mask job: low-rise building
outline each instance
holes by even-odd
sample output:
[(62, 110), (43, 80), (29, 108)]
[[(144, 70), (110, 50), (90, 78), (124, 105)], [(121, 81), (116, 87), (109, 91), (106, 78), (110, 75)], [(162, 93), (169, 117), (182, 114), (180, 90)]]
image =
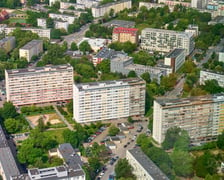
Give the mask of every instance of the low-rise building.
[(129, 9), (132, 8), (132, 4), (131, 0), (119, 0), (121, 1), (117, 1), (110, 3), (109, 3), (102, 5), (94, 5), (92, 8), (92, 13), (93, 17), (97, 18), (98, 17), (104, 16), (106, 13), (109, 14), (112, 8), (114, 11), (114, 13), (117, 13), (125, 9)]
[(166, 76), (172, 73), (172, 69), (170, 67), (164, 66), (157, 66), (151, 67), (153, 66), (147, 66), (133, 63), (133, 58), (124, 53), (118, 53), (112, 56), (110, 63), (110, 71), (113, 72), (121, 73), (124, 75), (129, 75), (127, 74), (131, 71), (135, 71), (138, 76), (140, 76), (144, 73), (148, 72), (150, 74), (150, 78), (153, 80), (157, 80), (158, 83), (160, 83), (160, 80), (161, 76)]
[(69, 24), (73, 24), (74, 20), (78, 18), (77, 17), (68, 15), (62, 14), (49, 13), (49, 17), (55, 20), (59, 20), (68, 22)]
[(220, 73), (212, 71), (206, 70), (201, 70), (200, 73), (200, 80), (199, 80), (201, 85), (204, 85), (205, 81), (210, 80), (216, 80), (218, 82), (219, 86), (224, 87), (224, 73)]
[(8, 26), (5, 24), (0, 24), (0, 32), (1, 34), (5, 32), (5, 28)]
[(99, 51), (101, 49), (107, 45), (111, 43), (111, 40), (107, 39), (97, 38), (83, 38), (77, 45), (79, 46), (82, 42), (87, 41), (91, 47), (91, 49), (95, 52)]
[(75, 84), (73, 90), (73, 117), (76, 121), (80, 123), (84, 123), (94, 121), (107, 120), (120, 118), (124, 117), (135, 116), (143, 116), (145, 111), (145, 83), (142, 79), (138, 78), (128, 78), (130, 79), (125, 79), (114, 81), (93, 82), (89, 83)]
[(115, 143), (111, 141), (106, 141), (105, 144), (105, 146), (112, 150), (116, 149), (117, 147)]
[(171, 67), (172, 68), (172, 72), (174, 73), (184, 64), (185, 60), (185, 50), (183, 49), (175, 49), (173, 50), (165, 56), (164, 64)]
[(199, 27), (196, 25), (191, 24), (187, 26), (189, 27), (186, 29), (185, 28), (185, 32), (190, 33), (194, 35), (194, 37), (197, 37), (199, 34)]
[(191, 143), (201, 143), (215, 140), (220, 133), (224, 130), (224, 118), (223, 114), (224, 110), (224, 94), (218, 94), (214, 95), (210, 95), (194, 97), (187, 98), (171, 99), (158, 98), (154, 100), (153, 113), (153, 137), (160, 145), (163, 141), (166, 133), (168, 129), (175, 126), (187, 131), (190, 137)]
[(71, 7), (73, 7), (75, 9), (83, 9), (84, 10), (85, 9), (85, 5), (84, 4), (74, 3), (64, 2), (60, 2), (60, 9), (67, 9)]
[(131, 166), (133, 167), (133, 173), (136, 177), (139, 180), (169, 180), (169, 178), (153, 163), (151, 159), (145, 155), (139, 147), (138, 148), (134, 148), (126, 151), (126, 158)]
[(164, 52), (168, 52), (176, 48), (181, 48), (185, 49), (185, 54), (188, 55), (193, 51), (194, 47), (194, 41), (193, 34), (185, 32), (181, 32), (168, 30), (160, 29), (148, 28), (146, 28), (142, 30), (141, 39), (141, 48), (147, 50)]
[(112, 40), (113, 42), (117, 41), (122, 43), (124, 42), (131, 41), (129, 42), (133, 43), (137, 44), (138, 42), (138, 29), (134, 28), (133, 28), (118, 27), (113, 29)]
[(47, 22), (45, 18), (37, 18), (37, 26), (42, 28), (46, 28), (47, 26)]
[[(45, 37), (49, 39), (50, 39), (51, 35), (51, 29), (47, 29), (31, 28), (19, 28), (22, 30), (26, 31), (30, 31), (34, 33), (36, 33), (41, 37)], [(8, 35), (9, 35), (9, 33), (13, 32), (16, 28), (17, 27), (6, 27), (5, 30), (5, 34)]]
[(94, 65), (95, 66), (100, 63), (105, 59), (111, 59), (114, 55), (115, 53), (116, 55), (116, 51), (112, 49), (105, 47), (103, 47), (92, 59), (92, 61)]
[(155, 9), (164, 7), (166, 5), (164, 4), (155, 3), (147, 2), (139, 2), (139, 8), (143, 7), (143, 6), (147, 8), (148, 9), (155, 8)]
[(224, 48), (219, 52), (218, 57), (219, 55), (218, 59), (220, 62), (224, 62)]
[(101, 0), (76, 0), (77, 5), (78, 4), (81, 4), (85, 6), (85, 8), (92, 8), (94, 6), (100, 5), (99, 4)]
[(41, 40), (33, 40), (31, 41), (19, 49), (19, 56), (20, 58), (24, 58), (29, 62), (30, 62), (33, 56), (38, 56), (39, 54), (43, 52), (43, 41)]
[(21, 69), (5, 70), (5, 74), (6, 90), (7, 101), (11, 101), (14, 105), (19, 106), (24, 105), (35, 104), (46, 103), (51, 102), (64, 101), (72, 99), (73, 85), (73, 70), (72, 66), (68, 65), (60, 65), (56, 66), (37, 67), (29, 69)]
[(160, 4), (164, 4), (168, 6), (170, 10), (170, 11), (174, 11), (173, 10), (176, 5), (180, 5), (184, 7), (190, 8), (191, 7), (191, 3), (190, 2), (180, 1), (166, 0), (158, 0), (159, 5)]
[(69, 23), (66, 21), (54, 21), (55, 29), (63, 29), (67, 31), (68, 29)]
[(104, 23), (103, 26), (110, 27), (114, 27), (114, 28), (118, 27), (133, 28), (135, 27), (135, 22), (133, 21), (119, 20), (111, 20), (111, 21)]
[(15, 48), (16, 44), (16, 41), (14, 36), (11, 36), (4, 38), (0, 40), (0, 48), (4, 49), (7, 53), (11, 51), (11, 50)]

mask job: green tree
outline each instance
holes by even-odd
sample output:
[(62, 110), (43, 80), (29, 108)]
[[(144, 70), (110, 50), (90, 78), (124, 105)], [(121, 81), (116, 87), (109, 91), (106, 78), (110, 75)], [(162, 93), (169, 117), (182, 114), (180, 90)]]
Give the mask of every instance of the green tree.
[(177, 75), (173, 73), (171, 74), (168, 75), (170, 76), (163, 76), (161, 80), (161, 83), (160, 83), (162, 87), (163, 85), (164, 89), (169, 91), (170, 90), (176, 85), (177, 79)]
[(20, 129), (19, 126), (19, 120), (17, 120), (13, 118), (9, 118), (4, 121), (4, 125), (7, 131), (7, 132), (11, 134), (11, 133), (15, 133)]
[(165, 139), (162, 144), (163, 149), (167, 150), (173, 148), (175, 143), (177, 140), (179, 136), (179, 134), (181, 131), (181, 129), (177, 127), (172, 127), (168, 129), (165, 136)]
[(146, 72), (142, 74), (141, 77), (143, 79), (147, 82), (145, 83), (150, 83), (151, 81), (150, 74), (147, 72)]
[(77, 44), (74, 42), (72, 42), (71, 45), (71, 50), (74, 51), (78, 50)]
[(131, 70), (128, 74), (129, 79), (130, 78), (133, 77), (137, 77), (137, 75), (135, 71), (133, 70)]
[(73, 114), (73, 100), (70, 100), (66, 105), (67, 111), (71, 114)]
[(0, 49), (0, 61), (6, 61), (8, 58), (7, 54), (4, 49)]
[(108, 59), (104, 59), (101, 63), (97, 64), (96, 68), (97, 70), (102, 72), (103, 73), (110, 73), (110, 60)]
[(108, 132), (110, 136), (114, 136), (118, 134), (119, 132), (119, 127), (118, 129), (115, 125), (111, 125), (109, 128)]
[(178, 150), (174, 150), (170, 157), (172, 161), (174, 170), (177, 176), (186, 177), (192, 177), (194, 172), (193, 169), (193, 159), (188, 152)]
[(207, 80), (205, 81), (203, 86), (202, 86), (204, 90), (212, 94), (214, 94), (219, 93), (224, 91), (224, 89), (220, 86), (219, 85), (217, 81), (218, 80), (213, 79), (211, 80)]
[(174, 145), (175, 150), (188, 151), (190, 142), (190, 138), (187, 131), (185, 130), (181, 130), (181, 131), (177, 137), (176, 141)]
[(53, 19), (48, 17), (46, 20), (47, 29), (48, 28), (54, 28), (54, 20)]
[(40, 117), (38, 120), (38, 125), (37, 126), (40, 132), (43, 132), (46, 128), (45, 124), (44, 123), (43, 117)]
[(217, 147), (220, 149), (224, 150), (224, 132), (223, 130), (222, 134), (218, 135), (217, 143)]
[(3, 105), (2, 113), (2, 117), (5, 119), (11, 118), (15, 118), (18, 114), (16, 111), (16, 109), (12, 102), (5, 102)]
[(133, 172), (133, 169), (131, 165), (129, 164), (127, 159), (126, 158), (124, 159), (119, 159), (116, 165), (115, 164), (115, 169), (116, 177), (117, 179), (122, 178), (131, 178), (136, 179), (136, 178), (132, 172)]
[(83, 53), (90, 52), (92, 51), (91, 47), (88, 42), (89, 41), (83, 41), (79, 46), (79, 50), (83, 52)]
[(128, 118), (128, 122), (130, 123), (134, 123), (134, 121), (130, 115)]

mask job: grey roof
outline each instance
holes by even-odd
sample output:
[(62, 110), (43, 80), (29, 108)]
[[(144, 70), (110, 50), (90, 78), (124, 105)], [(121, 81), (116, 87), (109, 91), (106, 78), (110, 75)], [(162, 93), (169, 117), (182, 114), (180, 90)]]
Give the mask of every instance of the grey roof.
[(39, 44), (44, 42), (41, 40), (33, 40), (27, 43), (27, 44), (20, 48), (21, 49), (29, 50), (37, 46)]
[(9, 75), (11, 74), (13, 75), (29, 73), (36, 73), (34, 72), (38, 73), (42, 72), (44, 73), (50, 71), (56, 71), (65, 69), (65, 70), (69, 68), (71, 68), (73, 67), (69, 64), (66, 64), (62, 65), (50, 66), (50, 65), (42, 67), (28, 68), (20, 69), (16, 69), (6, 70)]
[(135, 148), (127, 151), (138, 161), (138, 162), (150, 175), (154, 180), (169, 180), (169, 179), (148, 157), (144, 154), (140, 148)]
[(83, 83), (75, 84), (75, 85), (80, 91), (83, 90), (91, 89), (96, 88), (104, 88), (108, 86), (119, 86), (124, 85), (122, 86), (127, 85), (128, 87), (129, 83), (144, 81), (142, 79), (138, 78), (128, 78), (126, 79), (115, 80), (107, 81), (101, 81), (97, 82)]
[(79, 155), (77, 155), (70, 143), (63, 143), (65, 144), (60, 144), (58, 148), (58, 149), (64, 160), (67, 165), (68, 166), (74, 170), (79, 169), (81, 169), (81, 165), (83, 164)]
[(19, 175), (20, 173), (19, 171), (16, 163), (10, 148), (8, 147), (3, 147), (1, 148), (0, 149), (0, 160), (4, 174), (5, 174), (7, 180), (11, 178), (9, 177), (12, 176)]
[(135, 26), (135, 22), (133, 21), (118, 20), (113, 20), (111, 21), (110, 21), (106, 23), (103, 24), (103, 26), (105, 26), (110, 27), (108, 26), (115, 27), (124, 27), (131, 28)]
[(29, 178), (28, 174), (22, 174), (20, 175), (12, 176), (10, 180), (30, 180), (30, 176)]
[(116, 52), (115, 50), (105, 47), (99, 51), (95, 57), (98, 58), (110, 59)]
[(168, 58), (175, 58), (180, 54), (186, 50), (180, 48), (176, 48), (170, 52), (165, 56)]

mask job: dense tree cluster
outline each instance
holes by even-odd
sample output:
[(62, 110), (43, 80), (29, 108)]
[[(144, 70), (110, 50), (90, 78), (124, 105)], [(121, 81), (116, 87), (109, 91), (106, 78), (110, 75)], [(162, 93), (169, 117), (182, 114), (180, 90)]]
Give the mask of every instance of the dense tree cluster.
[(113, 28), (109, 28), (101, 25), (99, 24), (91, 24), (88, 31), (86, 31), (85, 36), (88, 37), (104, 38), (111, 39), (112, 33)]
[(123, 50), (125, 52), (129, 54), (134, 52), (137, 48), (137, 45), (132, 43), (128, 41), (128, 42), (121, 43), (119, 42), (114, 42), (109, 45), (109, 48), (113, 49), (117, 51), (119, 51)]
[(129, 164), (127, 159), (119, 159), (115, 167), (116, 178), (119, 179), (123, 178), (126, 179), (132, 180), (136, 180), (136, 178), (134, 174), (132, 173), (133, 171), (133, 169), (131, 165)]

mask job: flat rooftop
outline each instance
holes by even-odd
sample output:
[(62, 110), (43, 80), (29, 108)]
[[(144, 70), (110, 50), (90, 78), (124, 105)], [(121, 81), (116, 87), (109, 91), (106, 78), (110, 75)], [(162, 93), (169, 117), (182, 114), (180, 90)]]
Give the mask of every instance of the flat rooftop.
[(224, 101), (224, 93), (218, 93), (220, 94), (210, 95), (200, 96), (185, 98), (171, 99), (161, 98), (157, 98), (155, 101), (160, 104), (160, 105), (164, 107), (181, 106), (191, 105), (200, 104), (212, 103), (213, 102)]
[(73, 69), (73, 67), (69, 64), (64, 64), (66, 65), (49, 66), (51, 65), (42, 67), (29, 68), (19, 69), (6, 70), (9, 75), (15, 75), (27, 73), (36, 73), (53, 71), (64, 70), (69, 69)]
[(135, 22), (133, 21), (118, 20), (113, 20), (108, 22), (107, 22), (103, 24), (103, 26), (110, 27), (124, 27), (131, 28), (135, 26)]
[(142, 30), (142, 34), (145, 32), (154, 32), (159, 33), (159, 32), (163, 33), (176, 34), (182, 36), (190, 37), (194, 35), (193, 34), (186, 32), (170, 30), (162, 29), (150, 28), (146, 28)]
[(167, 58), (175, 58), (180, 54), (186, 50), (179, 48), (181, 49), (177, 48), (173, 50), (166, 55)]
[(43, 41), (41, 40), (33, 40), (27, 43), (27, 44), (20, 48), (21, 49), (25, 50), (29, 50), (35, 47), (41, 43), (43, 43)]
[(90, 89), (102, 88), (109, 87), (125, 85), (128, 86), (129, 84), (130, 83), (143, 82), (143, 80), (139, 78), (128, 78), (126, 79), (115, 80), (109, 81), (105, 81), (95, 82), (85, 83), (75, 84), (75, 86), (80, 90), (78, 91), (82, 91)]
[(155, 164), (142, 152), (140, 148), (133, 148), (135, 149), (127, 150), (138, 162), (148, 173), (153, 179), (158, 180), (169, 180), (169, 179)]

